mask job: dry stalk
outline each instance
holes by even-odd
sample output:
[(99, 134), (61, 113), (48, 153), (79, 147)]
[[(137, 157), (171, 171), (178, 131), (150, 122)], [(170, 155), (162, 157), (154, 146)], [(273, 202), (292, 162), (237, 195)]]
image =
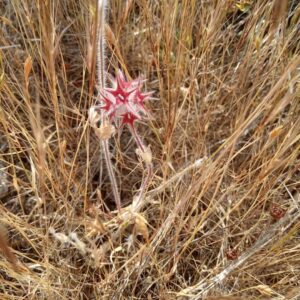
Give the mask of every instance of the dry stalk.
[[(207, 159), (205, 156), (204, 158), (198, 159), (193, 163), (188, 165), (182, 170), (178, 172), (168, 180), (157, 188), (153, 189), (146, 194), (141, 202), (142, 198), (135, 198), (132, 204), (122, 209), (121, 213), (118, 217), (125, 223), (129, 222), (139, 214), (147, 203), (151, 202), (154, 196), (155, 196), (162, 192), (169, 186), (173, 183), (179, 180), (189, 172), (196, 169), (200, 168), (204, 163)], [(156, 237), (152, 242), (152, 249), (155, 249), (156, 245), (162, 240), (172, 224), (174, 219), (184, 203), (185, 199), (183, 198), (178, 204), (170, 215), (161, 227), (159, 231), (157, 232)], [(111, 241), (114, 242), (119, 238), (122, 231), (118, 230), (111, 235)], [(106, 242), (101, 246), (102, 252), (105, 253), (110, 250), (110, 242)], [(145, 263), (147, 259), (142, 262)]]
[(244, 253), (236, 260), (231, 263), (222, 271), (211, 279), (206, 279), (202, 280), (197, 284), (191, 287), (186, 288), (182, 290), (178, 293), (178, 298), (186, 297), (190, 299), (203, 299), (216, 285), (220, 285), (230, 274), (243, 264), (247, 262), (252, 256), (264, 248), (269, 244), (274, 241), (275, 238), (278, 238), (279, 231), (281, 235), (288, 230), (291, 226), (300, 216), (299, 209), (299, 205), (293, 205), (283, 218), (276, 223), (270, 226), (266, 231), (262, 233), (260, 238), (256, 242), (253, 246)]

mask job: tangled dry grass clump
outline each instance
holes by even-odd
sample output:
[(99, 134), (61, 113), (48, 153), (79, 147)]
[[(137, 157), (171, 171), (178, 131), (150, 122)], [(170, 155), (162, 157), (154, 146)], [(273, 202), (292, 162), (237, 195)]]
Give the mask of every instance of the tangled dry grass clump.
[(146, 104), (154, 117), (150, 122), (137, 124), (138, 129), (152, 153), (153, 175), (140, 207), (134, 210), (135, 200), (146, 171), (145, 164), (136, 157), (136, 147), (128, 129), (115, 133), (109, 145), (122, 207), (117, 210), (99, 140), (88, 121), (88, 110), (95, 102), (97, 94), (96, 62), (98, 17), (97, 1), (87, 0), (3, 0), (0, 4), (0, 140), (0, 299), (300, 299), (300, 254), (299, 249), (300, 207), (300, 82), (299, 3), (295, 0), (210, 1), (190, 0), (129, 0), (125, 1), (111, 0), (107, 12), (109, 22), (105, 25), (107, 72), (114, 74), (118, 68), (123, 69), (128, 80), (142, 75), (148, 79), (144, 86), (160, 100)]

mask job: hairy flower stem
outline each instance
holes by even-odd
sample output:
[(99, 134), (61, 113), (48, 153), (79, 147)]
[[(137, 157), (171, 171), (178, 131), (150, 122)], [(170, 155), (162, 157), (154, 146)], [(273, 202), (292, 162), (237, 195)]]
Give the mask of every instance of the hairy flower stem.
[(120, 197), (119, 193), (116, 179), (112, 164), (111, 159), (109, 148), (109, 141), (107, 140), (103, 141), (101, 141), (102, 148), (104, 151), (104, 156), (106, 163), (106, 165), (111, 183), (113, 193), (115, 202), (118, 210), (122, 209), (121, 208), (121, 204)]
[[(106, 84), (105, 67), (105, 16), (106, 8), (108, 0), (98, 0), (98, 35), (97, 39), (98, 45), (97, 67), (98, 73), (98, 80), (99, 90), (104, 89)], [(109, 140), (101, 140), (101, 145), (104, 153), (104, 157), (110, 180), (112, 187), (114, 199), (118, 210), (122, 209), (121, 208), (121, 202), (119, 193), (116, 179), (112, 164), (110, 151), (109, 148)], [(101, 112), (101, 124), (104, 124), (105, 120), (104, 112)]]
[[(153, 173), (153, 166), (152, 162), (144, 159), (146, 165), (147, 171), (146, 177), (143, 178), (138, 196), (134, 199), (132, 207), (133, 207), (133, 211), (138, 212), (142, 206), (143, 199), (146, 192), (148, 186), (151, 180)], [(151, 150), (149, 150), (143, 143), (135, 128), (131, 127), (130, 128), (131, 133), (134, 138), (139, 150), (145, 155), (149, 155), (150, 154), (146, 152)]]

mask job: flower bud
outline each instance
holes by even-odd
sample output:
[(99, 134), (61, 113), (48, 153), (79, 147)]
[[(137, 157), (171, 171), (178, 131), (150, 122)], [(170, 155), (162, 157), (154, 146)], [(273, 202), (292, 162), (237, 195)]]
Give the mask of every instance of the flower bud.
[(141, 157), (143, 161), (145, 161), (146, 164), (151, 164), (152, 162), (152, 153), (150, 148), (149, 147), (145, 147), (143, 152), (140, 148), (136, 149), (136, 154), (140, 157)]
[(92, 127), (97, 128), (97, 123), (100, 119), (101, 118), (99, 113), (96, 111), (95, 107), (91, 107), (89, 110), (88, 117), (90, 123)]
[(109, 123), (108, 122), (104, 122), (106, 123), (101, 124), (100, 128), (96, 128), (95, 131), (96, 134), (98, 138), (100, 138), (102, 140), (106, 140), (111, 138), (115, 133), (115, 127)]

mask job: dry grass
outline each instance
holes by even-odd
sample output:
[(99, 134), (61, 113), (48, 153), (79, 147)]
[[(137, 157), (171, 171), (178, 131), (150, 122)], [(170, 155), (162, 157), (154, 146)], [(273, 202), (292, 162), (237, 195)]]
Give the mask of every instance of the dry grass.
[[(148, 78), (147, 89), (154, 90), (158, 100), (149, 104), (155, 120), (138, 126), (147, 144), (151, 145), (155, 174), (140, 212), (125, 223), (115, 209), (109, 181), (97, 139), (87, 122), (88, 109), (95, 100), (95, 71), (96, 1), (54, 0), (43, 1), (19, 0), (3, 0), (0, 5), (0, 102), (1, 167), (0, 242), (0, 299), (224, 299), (290, 299), (300, 299), (300, 256), (299, 252), (300, 204), (300, 170), (299, 23), (300, 7), (297, 1), (266, 0), (248, 1), (153, 0), (111, 1), (107, 31), (109, 71), (121, 66), (132, 78), (142, 73)], [(124, 211), (130, 215), (130, 206), (141, 182), (143, 163), (137, 161), (133, 142), (125, 129), (121, 136), (117, 135), (112, 146)], [(280, 210), (286, 211), (282, 218)]]

